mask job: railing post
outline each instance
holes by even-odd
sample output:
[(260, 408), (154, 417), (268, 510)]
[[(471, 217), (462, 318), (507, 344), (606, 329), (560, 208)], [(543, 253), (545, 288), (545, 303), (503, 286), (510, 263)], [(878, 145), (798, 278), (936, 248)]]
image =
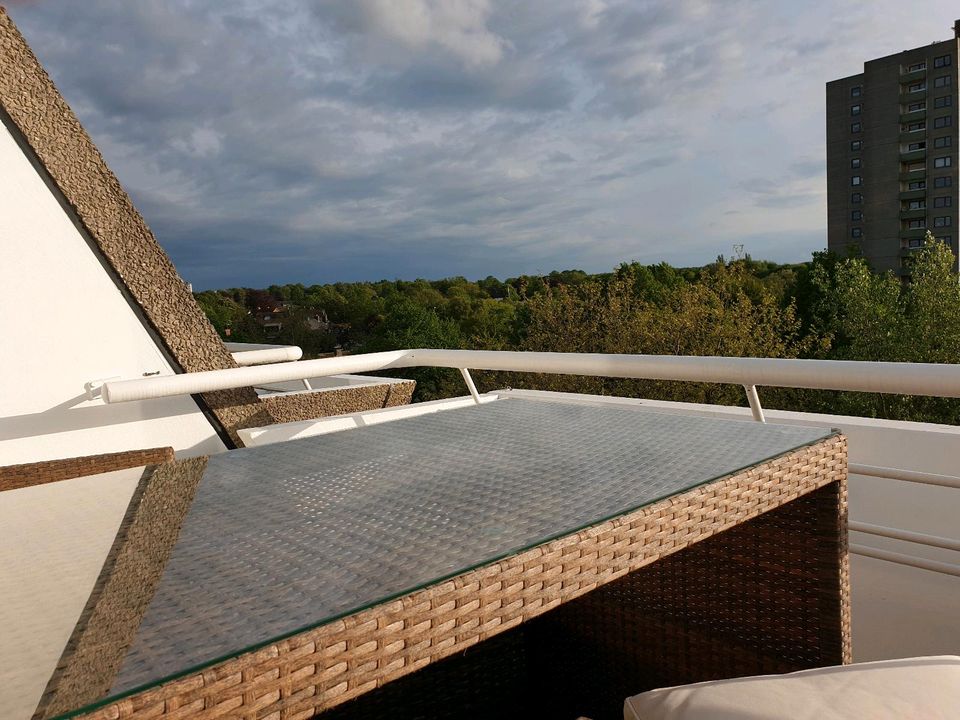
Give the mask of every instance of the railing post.
[(479, 394), (470, 374), (468, 369), (464, 368), (460, 368), (460, 371), (466, 384), (468, 389), (476, 404), (481, 404)]
[(751, 409), (754, 420), (765, 424), (765, 418), (756, 387), (755, 385), (743, 385), (744, 389), (746, 393), (749, 405)]

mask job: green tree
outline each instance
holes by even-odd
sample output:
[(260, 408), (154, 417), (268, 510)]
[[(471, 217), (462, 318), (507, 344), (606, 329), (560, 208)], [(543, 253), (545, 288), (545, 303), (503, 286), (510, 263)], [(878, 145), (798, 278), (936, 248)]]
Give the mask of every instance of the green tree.
[[(386, 304), (383, 321), (362, 350), (368, 352), (413, 348), (446, 348), (457, 349), (463, 345), (458, 325), (454, 322), (440, 317), (434, 309), (425, 307), (408, 297), (401, 295), (390, 299)], [(396, 374), (403, 377), (409, 377), (417, 381), (414, 400), (421, 401), (463, 394), (463, 382), (457, 371), (438, 368), (416, 368)]]
[[(949, 247), (928, 233), (924, 245), (910, 256), (910, 277), (902, 281), (892, 273), (873, 273), (861, 257), (841, 259), (827, 255), (816, 256), (811, 270), (808, 303), (809, 323), (823, 333), (826, 341), (818, 356), (832, 359), (900, 362), (953, 363), (960, 361), (960, 284), (954, 269), (955, 259)], [(925, 420), (955, 423), (960, 419), (957, 401), (946, 399), (848, 393), (802, 393), (796, 402), (798, 409), (907, 420)]]
[[(744, 290), (750, 276), (742, 263), (717, 263), (702, 272), (700, 282), (691, 283), (660, 268), (657, 274), (643, 267), (622, 266), (608, 283), (592, 280), (574, 287), (560, 286), (549, 294), (539, 295), (527, 302), (527, 322), (522, 349), (539, 351), (779, 357), (797, 357), (811, 342), (800, 336), (800, 324), (792, 304), (784, 308), (776, 297), (758, 286), (752, 296)], [(744, 403), (742, 389), (728, 386), (668, 382), (532, 376), (514, 381), (559, 390), (649, 397), (663, 399), (736, 404)]]
[[(910, 253), (908, 278), (872, 271), (861, 257), (816, 253), (810, 263), (785, 266), (750, 258), (730, 262), (722, 259), (700, 268), (624, 263), (610, 273), (591, 275), (579, 270), (555, 271), (546, 276), (521, 276), (503, 282), (491, 276), (474, 283), (462, 277), (313, 285), (276, 285), (264, 290), (238, 288), (198, 293), (196, 299), (221, 335), (230, 327), (234, 341), (263, 342), (263, 331), (250, 312), (286, 300), (285, 323), (279, 341), (301, 345), (308, 354), (329, 350), (336, 341), (352, 352), (414, 347), (438, 347), (575, 352), (753, 356), (945, 363), (960, 363), (960, 286), (950, 248), (928, 236), (923, 247)], [(763, 388), (765, 406), (808, 411), (957, 423), (960, 419), (957, 400)], [(485, 390), (506, 385), (702, 402), (744, 404), (742, 389), (733, 386), (477, 372), (478, 382)], [(423, 369), (407, 373), (419, 381), (418, 400), (465, 393), (458, 373)], [(333, 325), (332, 335), (309, 330), (305, 318), (325, 311)]]

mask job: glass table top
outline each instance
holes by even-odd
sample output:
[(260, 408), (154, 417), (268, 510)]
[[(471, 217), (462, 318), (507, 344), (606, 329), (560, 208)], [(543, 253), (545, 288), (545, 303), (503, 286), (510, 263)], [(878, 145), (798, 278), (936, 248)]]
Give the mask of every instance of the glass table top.
[[(496, 402), (150, 468), (129, 470), (0, 493), (0, 718), (30, 718), (39, 705), (44, 716), (56, 716), (147, 687), (379, 603), (743, 469), (834, 434), (832, 430), (663, 414), (609, 405), (505, 399)], [(63, 682), (82, 663), (84, 672)]]

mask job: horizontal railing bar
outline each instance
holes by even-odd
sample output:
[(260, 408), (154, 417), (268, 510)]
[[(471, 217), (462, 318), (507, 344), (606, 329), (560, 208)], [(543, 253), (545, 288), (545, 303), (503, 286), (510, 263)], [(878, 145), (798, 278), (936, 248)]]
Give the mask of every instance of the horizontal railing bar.
[(956, 488), (960, 488), (960, 477), (936, 474), (917, 471), (911, 471), (902, 469), (851, 463), (848, 467), (849, 472), (853, 474), (884, 478), (929, 485)]
[(275, 363), (298, 361), (303, 355), (302, 349), (296, 346), (278, 346), (280, 347), (235, 351), (230, 354), (238, 366), (242, 367)]
[(859, 545), (851, 544), (848, 550), (854, 554), (939, 573), (960, 577), (960, 566), (948, 563), (920, 558), (904, 554)]
[(750, 386), (772, 386), (951, 397), (960, 397), (960, 365), (795, 359), (598, 354), (418, 349), (387, 352), (156, 377), (103, 383), (103, 399), (109, 403), (205, 392), (320, 376), (420, 366), (663, 380), (726, 383)]
[(960, 551), (960, 540), (931, 535), (873, 524), (854, 521), (849, 521), (848, 526), (849, 530), (923, 545), (956, 551)]
[(386, 352), (283, 363), (144, 378), (164, 381), (156, 384), (143, 383), (138, 380), (120, 381), (109, 387), (104, 383), (101, 393), (106, 403), (124, 402), (187, 394), (195, 394), (239, 387), (254, 387), (272, 383), (333, 375), (380, 370), (395, 367), (408, 367), (402, 363), (407, 351)]

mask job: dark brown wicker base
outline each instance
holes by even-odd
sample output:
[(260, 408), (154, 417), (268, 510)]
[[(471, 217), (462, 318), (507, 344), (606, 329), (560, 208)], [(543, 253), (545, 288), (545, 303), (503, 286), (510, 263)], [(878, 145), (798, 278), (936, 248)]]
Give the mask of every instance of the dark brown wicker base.
[(584, 715), (596, 720), (621, 717), (624, 698), (652, 688), (747, 675), (785, 672), (845, 662), (838, 561), (843, 550), (837, 523), (841, 489), (834, 483), (603, 586), (518, 627), (319, 715), (325, 720), (452, 718), (536, 717), (573, 718)]

